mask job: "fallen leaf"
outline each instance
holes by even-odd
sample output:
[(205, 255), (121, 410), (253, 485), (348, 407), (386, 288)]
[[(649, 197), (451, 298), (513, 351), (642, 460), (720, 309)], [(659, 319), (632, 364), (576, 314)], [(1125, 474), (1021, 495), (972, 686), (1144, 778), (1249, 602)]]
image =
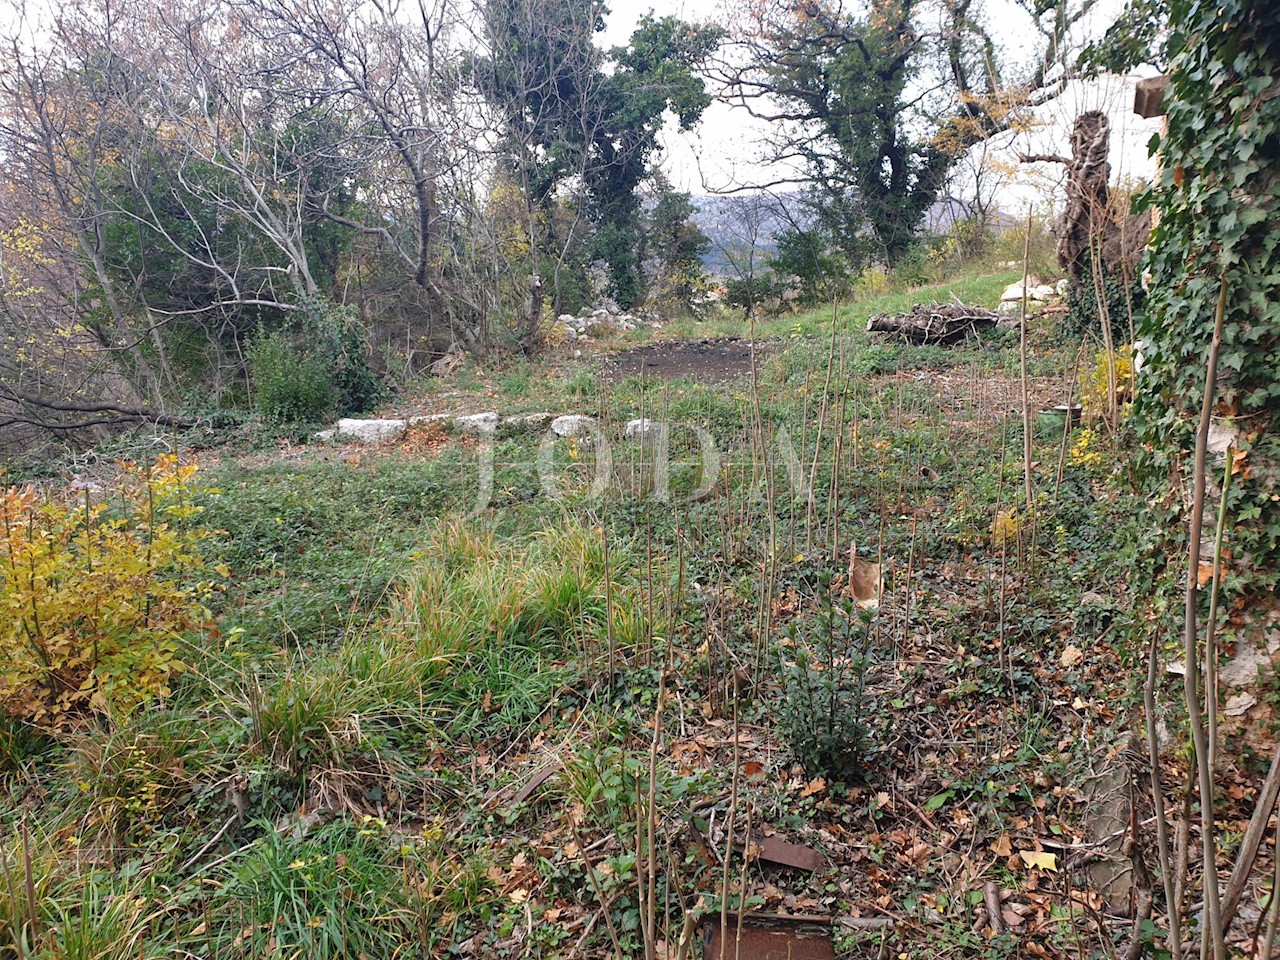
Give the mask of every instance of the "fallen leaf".
[(1009, 835), (1001, 835), (995, 842), (991, 844), (991, 849), (994, 854), (1002, 858), (1006, 858), (1012, 855), (1011, 841)]
[(743, 767), (743, 774), (748, 778), (758, 778), (764, 776), (764, 766), (762, 762), (752, 760), (745, 763)]
[(808, 797), (825, 791), (827, 787), (827, 781), (823, 778), (819, 777), (809, 781), (801, 791), (801, 797)]
[(1209, 562), (1201, 561), (1198, 563), (1197, 576), (1197, 586), (1204, 587), (1212, 580), (1213, 574), (1213, 564)]
[(1063, 651), (1060, 660), (1061, 666), (1065, 668), (1070, 668), (1075, 666), (1082, 662), (1084, 658), (1083, 652), (1073, 644), (1067, 646)]
[(1018, 852), (1024, 864), (1029, 868), (1041, 869), (1051, 872), (1057, 872), (1058, 868), (1056, 862), (1057, 855), (1041, 851), (1024, 850)]

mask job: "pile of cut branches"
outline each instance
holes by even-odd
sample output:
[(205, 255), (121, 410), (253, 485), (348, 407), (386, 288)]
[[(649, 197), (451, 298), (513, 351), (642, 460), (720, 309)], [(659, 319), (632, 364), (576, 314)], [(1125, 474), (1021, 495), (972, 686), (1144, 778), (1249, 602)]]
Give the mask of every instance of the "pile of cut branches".
[(995, 311), (958, 302), (951, 303), (915, 304), (909, 313), (876, 315), (868, 318), (867, 331), (888, 334), (914, 344), (950, 344), (967, 338), (981, 329), (994, 327), (1002, 316)]

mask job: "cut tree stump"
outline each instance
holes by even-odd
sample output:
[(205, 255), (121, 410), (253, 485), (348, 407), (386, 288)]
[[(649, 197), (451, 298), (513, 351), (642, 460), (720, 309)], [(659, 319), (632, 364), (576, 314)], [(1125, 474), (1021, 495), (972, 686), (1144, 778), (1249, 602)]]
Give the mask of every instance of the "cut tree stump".
[(913, 344), (950, 344), (967, 338), (982, 329), (994, 328), (1002, 317), (998, 312), (957, 303), (916, 304), (908, 314), (878, 314), (868, 319), (867, 332), (888, 334)]

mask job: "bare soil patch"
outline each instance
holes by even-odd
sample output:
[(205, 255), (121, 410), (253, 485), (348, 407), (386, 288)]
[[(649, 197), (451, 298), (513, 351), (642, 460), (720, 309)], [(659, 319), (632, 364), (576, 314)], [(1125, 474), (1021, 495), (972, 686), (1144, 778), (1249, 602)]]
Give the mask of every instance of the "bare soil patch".
[[(751, 374), (751, 341), (736, 337), (722, 340), (710, 340), (658, 343), (607, 356), (604, 360), (604, 374), (607, 380), (615, 381), (631, 375), (666, 380), (682, 377), (694, 377), (705, 382), (720, 382), (749, 378)], [(772, 350), (773, 344), (756, 342), (757, 364)]]

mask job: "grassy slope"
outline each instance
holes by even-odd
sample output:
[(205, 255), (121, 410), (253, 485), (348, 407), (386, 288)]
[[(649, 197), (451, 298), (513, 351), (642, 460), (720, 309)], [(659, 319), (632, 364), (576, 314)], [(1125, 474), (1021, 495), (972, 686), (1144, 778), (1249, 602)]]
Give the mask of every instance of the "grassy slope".
[[(1064, 878), (988, 852), (1077, 841), (1087, 828), (1085, 780), (1098, 727), (1119, 719), (1113, 698), (1124, 612), (1123, 503), (1093, 497), (1091, 473), (1071, 465), (1053, 495), (1058, 437), (1038, 438), (1040, 526), (1010, 507), (1020, 486), (1021, 432), (1010, 408), (1014, 351), (1006, 339), (945, 352), (873, 346), (859, 329), (864, 316), (954, 291), (965, 300), (993, 299), (1011, 276), (999, 273), (847, 306), (850, 332), (836, 341), (850, 379), (834, 386), (818, 438), (826, 338), (802, 336), (764, 366), (759, 410), (745, 386), (600, 384), (589, 364), (523, 367), (446, 399), (453, 406), (584, 404), (617, 422), (664, 403), (672, 418), (710, 430), (724, 453), (722, 480), (708, 499), (682, 497), (700, 480), (687, 433), (674, 438), (673, 503), (655, 502), (645, 452), (615, 440), (615, 481), (604, 498), (588, 496), (594, 450), (562, 443), (553, 451), (562, 497), (547, 497), (538, 480), (536, 437), (500, 441), (490, 508), (469, 517), (478, 484), (476, 444), (421, 434), (398, 446), (215, 467), (207, 519), (228, 531), (221, 553), (233, 570), (218, 638), (195, 638), (173, 699), (101, 729), (50, 742), (9, 737), (6, 823), (28, 822), (28, 854), (14, 831), (4, 841), (7, 863), (29, 865), (39, 904), (0, 896), (0, 925), (16, 914), (28, 940), (60, 956), (369, 956), (571, 956), (580, 940), (590, 957), (614, 954), (599, 898), (604, 897), (624, 956), (643, 952), (635, 866), (637, 794), (655, 788), (657, 931), (675, 939), (684, 907), (716, 910), (734, 761), (752, 777), (740, 782), (736, 816), (821, 849), (828, 864), (813, 877), (747, 867), (750, 902), (771, 909), (898, 916), (892, 949), (922, 956), (1016, 956), (1032, 941), (1066, 952), (1110, 950), (1109, 935), (1072, 908)], [(864, 561), (883, 560), (887, 587), (879, 613), (864, 627), (841, 593), (851, 542)], [(981, 887), (994, 880), (1030, 918), (1014, 936), (974, 935)], [(764, 325), (769, 333), (823, 334), (822, 310)], [(549, 761), (561, 772), (519, 803), (515, 792)], [(788, 495), (797, 477), (813, 472), (813, 503)], [(767, 427), (769, 465), (750, 437), (757, 414)], [(1088, 655), (1075, 670), (1051, 669), (1073, 645)], [(781, 427), (804, 466), (787, 472)], [(739, 903), (737, 859), (729, 871), (730, 904)], [(664, 716), (660, 747), (652, 754), (655, 709)], [(746, 736), (733, 746), (734, 702)], [(1062, 391), (1063, 370), (1037, 388)]]
[[(991, 272), (967, 273), (939, 282), (878, 295), (864, 296), (840, 305), (837, 312), (838, 322), (845, 329), (862, 329), (870, 316), (877, 314), (907, 312), (913, 304), (938, 301), (949, 302), (953, 296), (970, 305), (995, 308), (1004, 289), (1011, 283), (1020, 280), (1020, 273), (1000, 270)], [(796, 335), (817, 335), (830, 330), (831, 308), (827, 305), (794, 314), (764, 319), (757, 324), (757, 337), (777, 337)], [(681, 320), (667, 325), (660, 332), (661, 339), (685, 339), (693, 337), (713, 337), (746, 334), (746, 322), (734, 317), (717, 317), (706, 321)]]

